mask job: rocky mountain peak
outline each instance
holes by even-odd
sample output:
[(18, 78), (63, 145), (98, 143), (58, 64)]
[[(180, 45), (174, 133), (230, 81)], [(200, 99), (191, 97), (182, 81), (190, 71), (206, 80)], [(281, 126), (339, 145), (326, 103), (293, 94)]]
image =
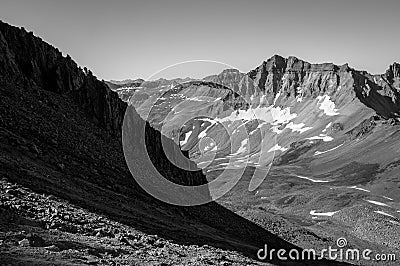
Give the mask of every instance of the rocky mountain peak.
[(0, 65), (0, 77), (3, 83), (7, 83), (18, 84), (35, 91), (43, 90), (61, 95), (67, 95), (72, 97), (84, 110), (88, 118), (93, 122), (106, 130), (113, 135), (121, 135), (121, 127), (126, 104), (119, 99), (118, 95), (110, 90), (106, 84), (95, 77), (90, 70), (80, 68), (71, 58), (69, 55), (65, 56), (56, 48), (45, 42), (41, 38), (34, 36), (32, 32), (26, 32), (25, 29), (12, 26), (0, 21)]
[(283, 106), (292, 106), (295, 102), (300, 103), (307, 99), (315, 99), (324, 95), (328, 96), (336, 103), (343, 106), (357, 99), (365, 105), (373, 109), (380, 115), (385, 118), (396, 117), (400, 107), (399, 99), (400, 81), (400, 65), (397, 63), (392, 64), (384, 75), (372, 75), (365, 71), (359, 71), (352, 68), (347, 64), (339, 66), (332, 63), (322, 63), (312, 64), (293, 56), (286, 58), (278, 55), (274, 55), (259, 66), (253, 70), (249, 71), (240, 82), (238, 90), (241, 96), (248, 100), (262, 98), (270, 104), (277, 104)]
[(273, 55), (273, 56), (262, 63), (262, 68), (268, 71), (278, 70), (283, 71), (286, 69), (286, 65), (287, 59), (279, 55)]
[(215, 82), (221, 84), (230, 88), (233, 90), (237, 90), (238, 89), (238, 85), (241, 80), (245, 74), (241, 72), (237, 69), (226, 69), (217, 75), (211, 75), (204, 78), (202, 79), (206, 81)]
[(117, 80), (110, 80), (109, 82), (114, 84), (117, 85), (123, 85), (131, 83), (143, 83), (145, 80), (141, 78), (137, 78), (139, 79), (133, 79)]
[(227, 69), (223, 70), (220, 74), (228, 74), (235, 73), (239, 73), (241, 72), (237, 69), (231, 68), (232, 69)]
[(393, 64), (389, 66), (389, 68), (386, 72), (386, 74), (388, 77), (393, 79), (394, 78), (400, 78), (400, 64), (396, 62), (393, 63)]
[[(86, 145), (104, 149), (99, 151), (99, 158), (110, 158), (104, 143), (108, 141), (121, 159), (120, 140), (122, 136), (123, 122), (128, 105), (119, 98), (117, 93), (111, 90), (104, 82), (99, 80), (86, 68), (82, 69), (68, 56), (63, 56), (60, 51), (49, 44), (22, 29), (0, 22), (0, 113), (5, 114), (0, 117), (0, 132), (4, 124), (8, 126), (9, 131), (17, 134), (23, 127), (18, 125), (18, 121), (32, 121), (33, 125), (23, 132), (28, 138), (45, 140), (37, 143), (37, 147), (44, 147), (47, 140), (58, 147), (59, 154), (70, 148), (69, 157), (81, 153), (80, 147)], [(176, 158), (180, 155), (180, 148), (171, 140), (161, 141), (161, 134), (140, 118), (135, 109), (131, 107), (128, 114), (131, 119), (126, 123), (132, 127), (127, 139), (135, 143), (130, 151), (140, 158), (144, 158), (146, 154), (152, 157), (153, 163), (146, 166), (149, 170), (153, 164), (168, 179), (183, 185), (202, 184), (206, 182), (204, 175), (199, 171), (187, 171), (180, 169), (171, 163), (167, 157), (160, 153), (166, 142)], [(59, 159), (60, 168), (65, 168), (67, 164), (73, 164), (64, 157)], [(118, 182), (131, 176), (122, 177), (108, 180)], [(96, 156), (95, 152), (89, 152), (91, 159)], [(111, 176), (105, 173), (102, 177), (106, 180)], [(140, 129), (146, 129), (145, 135), (141, 135)], [(40, 121), (38, 129), (33, 121)], [(140, 83), (142, 80), (133, 80), (132, 83)], [(21, 97), (12, 97), (13, 94), (21, 94)], [(95, 136), (88, 137), (93, 131)], [(106, 163), (114, 164), (110, 160)], [(36, 110), (47, 110), (40, 112)], [(165, 82), (165, 78), (160, 81)], [(133, 141), (132, 136), (136, 137)]]

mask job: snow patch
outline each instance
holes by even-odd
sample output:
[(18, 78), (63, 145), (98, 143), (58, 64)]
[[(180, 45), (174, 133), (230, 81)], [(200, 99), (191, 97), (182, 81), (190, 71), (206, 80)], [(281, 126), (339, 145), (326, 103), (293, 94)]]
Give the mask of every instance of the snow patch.
[(211, 161), (203, 161), (205, 162), (201, 162), (197, 163), (197, 165), (199, 168), (203, 168), (207, 166), (211, 163), (213, 162)]
[(271, 112), (274, 124), (281, 123), (286, 123), (293, 119), (297, 117), (297, 114), (295, 113), (290, 114), (290, 108), (288, 107), (281, 109), (280, 107), (276, 107), (271, 109)]
[(246, 110), (240, 110), (233, 112), (228, 116), (223, 118), (216, 118), (217, 122), (221, 122), (232, 121), (230, 122), (241, 120), (245, 120), (249, 121), (258, 119), (269, 123), (273, 123), (275, 125), (282, 123), (287, 123), (291, 120), (298, 116), (294, 113), (290, 113), (290, 109), (291, 108), (287, 107), (283, 109), (279, 107), (270, 106), (268, 107), (259, 107), (254, 108), (250, 108)]
[(322, 129), (322, 131), (324, 134), (327, 130), (332, 124), (332, 122), (328, 123), (324, 129), (323, 131)]
[(216, 145), (215, 147), (215, 143), (211, 142), (210, 144), (204, 147), (204, 152), (210, 151), (214, 151), (218, 149)]
[(329, 217), (334, 215), (334, 214), (338, 212), (338, 211), (331, 212), (317, 213), (316, 210), (311, 210), (310, 213), (310, 215), (319, 216), (329, 216)]
[(302, 133), (308, 130), (312, 129), (312, 127), (304, 127), (305, 125), (304, 123), (296, 124), (295, 124), (292, 122), (290, 122), (285, 128), (291, 129), (293, 132), (298, 131), (300, 133)]
[(331, 181), (326, 180), (322, 180), (314, 179), (307, 177), (298, 175), (294, 175), (299, 178), (308, 180), (315, 183), (326, 183)]
[(368, 202), (372, 204), (378, 205), (379, 206), (383, 206), (388, 207), (390, 206), (384, 203), (372, 200), (365, 200)]
[(314, 136), (306, 139), (311, 140), (316, 140), (320, 139), (324, 141), (324, 142), (328, 142), (333, 140), (333, 137), (329, 136), (328, 136), (325, 134), (321, 134), (318, 136)]
[(268, 103), (267, 98), (267, 97), (264, 93), (260, 98), (260, 105), (264, 105)]
[(275, 146), (274, 146), (267, 151), (267, 152), (280, 151), (284, 152), (285, 151), (289, 149), (287, 148), (285, 148), (278, 145), (280, 144), (275, 144)]
[(349, 188), (358, 190), (370, 193), (372, 191), (365, 189), (354, 186), (350, 186), (352, 187), (347, 187)]
[(392, 215), (382, 211), (378, 210), (379, 211), (373, 211), (376, 213), (387, 216), (389, 217), (397, 219), (396, 218), (396, 217)]
[(205, 129), (201, 132), (200, 133), (198, 136), (199, 139), (201, 139), (206, 136), (206, 132), (208, 128)]
[(204, 96), (196, 96), (198, 97), (186, 98), (186, 100), (198, 102), (209, 102), (210, 100), (210, 99)]
[(280, 134), (284, 131), (278, 128), (281, 126), (277, 125), (279, 126), (274, 126), (272, 127), (272, 131), (277, 134)]
[(115, 91), (119, 92), (121, 91), (128, 90), (126, 91), (135, 90), (138, 88), (136, 87), (119, 87), (121, 88), (117, 88)]
[(322, 154), (335, 150), (343, 145), (343, 143), (339, 145), (338, 146), (328, 150), (320, 152), (321, 151), (316, 151), (314, 155), (318, 155)]
[(210, 122), (210, 125), (208, 126), (201, 132), (200, 133), (198, 136), (199, 140), (200, 139), (206, 136), (206, 132), (212, 127), (216, 124), (217, 124), (217, 121), (212, 120), (208, 118), (203, 118), (199, 120)]
[(281, 95), (281, 91), (279, 91), (276, 95), (274, 99), (273, 105), (277, 104), (276, 103), (276, 102), (280, 96)]
[(319, 96), (317, 97), (318, 101), (318, 104), (320, 104), (319, 109), (324, 111), (324, 113), (328, 116), (332, 116), (339, 115), (338, 111), (335, 107), (335, 103), (334, 102), (330, 100), (330, 96), (326, 95), (322, 95), (324, 96)]
[(218, 122), (210, 118), (198, 118), (198, 120), (209, 122), (212, 124), (214, 124), (218, 123)]
[(246, 148), (248, 143), (248, 139), (247, 138), (243, 140), (242, 139), (241, 145), (237, 151), (234, 153), (229, 155), (231, 156), (235, 156), (240, 154), (246, 151)]
[(393, 199), (389, 197), (385, 196), (381, 196), (384, 198), (388, 200), (393, 201)]
[(181, 141), (180, 142), (181, 147), (182, 146), (186, 144), (188, 140), (192, 133), (192, 131), (188, 131), (190, 132), (185, 133), (185, 139)]
[(257, 129), (261, 129), (264, 125), (267, 125), (267, 123), (265, 122), (261, 123), (257, 126)]

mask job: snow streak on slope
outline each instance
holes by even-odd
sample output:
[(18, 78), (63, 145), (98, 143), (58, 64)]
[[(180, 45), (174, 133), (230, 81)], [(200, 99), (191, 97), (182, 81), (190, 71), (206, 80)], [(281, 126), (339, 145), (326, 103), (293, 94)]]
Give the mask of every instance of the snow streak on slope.
[(314, 183), (326, 183), (331, 181), (328, 180), (320, 180), (314, 179), (307, 177), (298, 175), (294, 175), (297, 177), (303, 179), (308, 180)]
[(320, 104), (319, 108), (324, 111), (324, 113), (328, 116), (332, 116), (339, 115), (338, 111), (335, 107), (335, 103), (334, 102), (330, 100), (330, 96), (326, 95), (322, 95), (324, 96), (319, 96), (317, 97), (318, 101), (318, 104)]
[(278, 144), (276, 144), (276, 145), (272, 147), (272, 148), (267, 151), (270, 152), (277, 151), (281, 151), (283, 152), (289, 149), (287, 148), (282, 147)]
[(290, 129), (294, 132), (296, 131), (300, 133), (306, 132), (307, 131), (313, 128), (311, 127), (304, 127), (305, 125), (304, 123), (294, 124), (293, 122), (289, 122), (291, 123), (287, 124), (285, 128)]
[(188, 140), (192, 133), (192, 131), (188, 131), (190, 132), (185, 133), (185, 139), (181, 141), (180, 142), (181, 147), (182, 146), (186, 144)]
[(384, 203), (372, 200), (365, 200), (368, 202), (372, 204), (378, 205), (379, 206), (383, 206), (388, 207), (390, 206)]
[(339, 211), (327, 212), (322, 213), (320, 212), (316, 212), (316, 210), (311, 210), (310, 213), (310, 215), (319, 216), (328, 216), (328, 217), (332, 216)]
[(343, 145), (344, 144), (340, 144), (340, 145), (325, 151), (319, 152), (321, 151), (316, 151), (315, 154), (316, 155), (324, 154), (325, 153), (335, 150)]

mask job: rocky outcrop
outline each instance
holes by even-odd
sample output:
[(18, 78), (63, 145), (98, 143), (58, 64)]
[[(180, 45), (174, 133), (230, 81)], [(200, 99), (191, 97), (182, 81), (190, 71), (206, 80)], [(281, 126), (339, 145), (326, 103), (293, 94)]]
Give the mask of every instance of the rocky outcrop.
[(118, 93), (119, 97), (125, 102), (128, 102), (131, 97), (137, 90), (142, 84), (145, 81), (142, 79), (139, 79), (135, 80), (130, 80), (114, 83), (110, 81), (105, 81), (105, 82), (110, 89)]
[[(127, 104), (121, 100), (115, 92), (111, 91), (103, 81), (99, 81), (89, 70), (80, 68), (69, 56), (63, 56), (61, 52), (32, 34), (13, 26), (0, 22), (0, 76), (2, 89), (15, 87), (27, 90), (26, 94), (36, 92), (33, 97), (39, 97), (45, 91), (73, 100), (88, 120), (106, 131), (114, 138), (122, 136), (122, 127)], [(146, 145), (148, 155), (152, 158), (154, 166), (168, 179), (183, 185), (195, 185), (207, 183), (205, 177), (201, 172), (186, 172), (173, 165), (162, 153), (163, 148), (161, 140), (161, 134), (147, 124), (146, 129), (146, 144), (144, 135), (138, 135)], [(133, 131), (137, 131), (146, 126), (139, 116), (135, 116)], [(68, 112), (74, 112), (66, 106), (55, 106), (62, 117), (69, 117)], [(77, 142), (83, 143), (87, 142), (82, 135), (76, 134), (76, 137), (70, 136), (69, 144)], [(174, 144), (172, 140), (164, 140), (172, 150), (180, 153), (179, 147)], [(61, 129), (54, 124), (54, 128), (49, 128), (53, 133)], [(85, 124), (85, 118), (76, 117), (75, 120), (79, 119)], [(35, 100), (35, 104), (41, 105), (42, 100)], [(77, 133), (70, 127), (70, 134)], [(144, 150), (134, 149), (138, 154)], [(142, 152), (138, 157), (145, 156)], [(60, 162), (63, 166), (65, 169), (65, 164)], [(185, 158), (189, 163), (194, 164)]]
[(119, 87), (127, 86), (132, 85), (140, 86), (140, 84), (144, 82), (144, 80), (140, 78), (138, 79), (127, 79), (119, 81), (117, 80), (113, 80), (107, 81), (105, 82), (109, 85), (113, 85)]
[(362, 103), (376, 111), (376, 113), (386, 119), (395, 118), (400, 117), (399, 110), (400, 112), (400, 100), (399, 87), (396, 87), (392, 77), (392, 83), (389, 83), (387, 79), (387, 75), (382, 75), (378, 78), (370, 75), (364, 72), (355, 71), (352, 73), (352, 77), (354, 84), (353, 89), (357, 97)]
[(114, 81), (105, 81), (105, 82), (110, 89), (114, 91), (118, 91), (122, 89), (129, 88), (136, 88), (140, 86), (145, 81), (142, 79), (137, 79), (135, 80)]
[[(239, 93), (248, 100), (253, 96), (258, 96), (263, 95), (266, 99), (268, 103), (272, 104), (277, 94), (284, 96), (284, 98), (306, 97), (310, 96), (315, 97), (321, 93), (330, 93), (342, 83), (349, 81), (349, 73), (346, 72), (349, 66), (345, 65), (340, 67), (331, 63), (319, 64), (311, 64), (292, 56), (288, 58), (284, 58), (278, 55), (275, 55), (255, 69), (250, 71), (242, 80), (239, 85)], [(284, 104), (281, 100), (278, 104)]]
[(202, 80), (209, 81), (221, 84), (235, 91), (237, 91), (239, 87), (238, 86), (241, 80), (244, 76), (245, 74), (236, 69), (225, 69), (227, 70), (223, 70), (220, 74), (216, 75), (207, 76)]
[(92, 74), (90, 70), (82, 69), (73, 61), (69, 55), (65, 56), (57, 49), (48, 44), (38, 37), (34, 36), (32, 32), (28, 32), (23, 28), (14, 27), (0, 21), (0, 77), (3, 83), (7, 83), (20, 84), (28, 89), (36, 90), (42, 89), (63, 95), (71, 95), (74, 99), (84, 110), (90, 119), (98, 125), (108, 131), (113, 135), (119, 136), (121, 131), (121, 127), (126, 104), (119, 99), (117, 94), (111, 91), (104, 82), (100, 81)]
[[(329, 95), (339, 105), (357, 98), (360, 101), (365, 105), (375, 110), (377, 114), (387, 119), (390, 118), (399, 117), (400, 105), (400, 65), (395, 63), (389, 67), (385, 74), (381, 75), (372, 75), (364, 71), (360, 71), (350, 68), (347, 64), (340, 66), (335, 65), (331, 63), (317, 64), (311, 64), (302, 60), (292, 56), (285, 58), (275, 55), (250, 72), (241, 82), (239, 93), (248, 100), (251, 95), (265, 95), (267, 100), (271, 105), (274, 101), (278, 104), (283, 105), (297, 97), (305, 98), (310, 97), (315, 98), (320, 95), (325, 94)], [(274, 100), (279, 95), (280, 99)]]
[(400, 84), (400, 64), (395, 62), (389, 68), (384, 75), (385, 79), (387, 80), (389, 84), (393, 84), (395, 86), (393, 87), (399, 88)]
[(271, 98), (275, 97), (281, 90), (287, 97), (301, 95), (317, 95), (323, 92), (330, 92), (334, 86), (339, 86), (340, 79), (347, 67), (347, 66), (339, 67), (331, 63), (319, 64), (311, 64), (292, 56), (288, 58), (284, 58), (278, 55), (276, 55), (265, 61), (261, 65), (247, 74), (255, 83), (260, 90)]

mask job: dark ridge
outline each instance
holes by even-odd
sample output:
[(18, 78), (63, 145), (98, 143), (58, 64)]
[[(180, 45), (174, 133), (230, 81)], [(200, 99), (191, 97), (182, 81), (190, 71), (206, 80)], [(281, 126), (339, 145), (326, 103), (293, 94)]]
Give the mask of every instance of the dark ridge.
[(126, 108), (126, 104), (120, 100), (117, 94), (109, 90), (108, 86), (104, 82), (100, 81), (93, 75), (91, 71), (86, 69), (82, 70), (68, 55), (65, 58), (59, 50), (44, 42), (41, 38), (34, 36), (32, 32), (27, 32), (23, 29), (16, 28), (0, 21), (0, 77), (3, 82), (11, 82), (35, 90), (42, 89), (62, 95), (71, 95), (78, 105), (82, 107), (89, 118), (98, 125), (106, 130), (113, 135), (120, 136), (122, 122), (124, 113)]
[[(29, 84), (28, 89), (33, 87), (35, 91), (45, 90), (66, 97), (70, 96), (93, 123), (109, 132), (111, 136), (121, 137), (123, 119), (127, 105), (121, 101), (116, 93), (111, 91), (105, 83), (99, 80), (87, 69), (83, 70), (68, 56), (64, 57), (58, 50), (32, 34), (0, 22), (0, 49), (5, 52), (0, 55), (2, 60), (6, 64), (0, 64), (3, 71), (0, 74), (4, 80), (14, 80), (18, 83)], [(198, 185), (206, 183), (206, 178), (199, 169), (193, 172), (180, 169), (168, 160), (163, 150), (173, 151), (173, 157), (178, 159), (178, 155), (182, 156), (179, 147), (156, 130), (150, 127), (148, 123), (144, 124), (135, 118), (135, 131), (140, 130), (139, 123), (143, 124), (141, 128), (146, 128), (146, 143), (147, 151), (154, 165), (163, 176), (172, 181), (184, 185)], [(224, 86), (213, 83), (199, 81), (198, 83), (215, 86), (219, 88)], [(194, 163), (185, 158), (186, 162), (194, 169)], [(13, 66), (8, 69), (6, 65)], [(136, 136), (141, 139), (144, 136)]]
[(233, 92), (232, 89), (231, 89), (226, 86), (219, 83), (214, 82), (210, 81), (198, 80), (194, 80), (196, 81), (190, 81), (179, 84), (175, 86), (174, 85), (173, 92), (176, 92), (181, 91), (181, 90), (191, 86), (206, 86), (217, 89), (222, 89), (227, 90), (231, 92)]
[(143, 79), (139, 79), (135, 80), (123, 81), (115, 83), (111, 81), (105, 81), (105, 82), (111, 90), (116, 90), (120, 88), (127, 87), (137, 87), (141, 86), (144, 81)]
[(393, 63), (393, 64), (389, 66), (388, 71), (387, 69), (384, 75), (383, 75), (389, 83), (391, 83), (395, 82), (395, 78), (400, 79), (400, 64), (396, 62)]
[(400, 94), (398, 90), (388, 83), (375, 83), (373, 79), (371, 79), (369, 75), (366, 75), (361, 72), (357, 71), (352, 71), (352, 75), (354, 80), (354, 90), (357, 97), (363, 104), (372, 109), (379, 115), (385, 119), (395, 118), (399, 117), (400, 103)]

